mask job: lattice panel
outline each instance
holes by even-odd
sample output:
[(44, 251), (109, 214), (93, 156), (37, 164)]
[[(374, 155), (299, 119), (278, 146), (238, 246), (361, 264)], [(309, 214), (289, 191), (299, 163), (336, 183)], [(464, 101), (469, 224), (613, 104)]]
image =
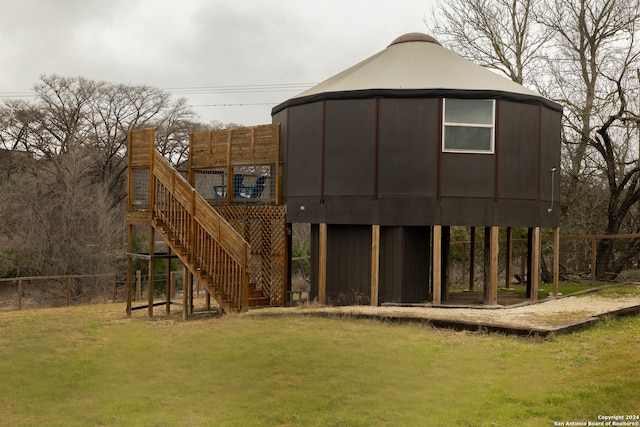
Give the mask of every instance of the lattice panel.
[(272, 304), (284, 306), (286, 302), (287, 256), (287, 238), (284, 206), (264, 205), (227, 205), (214, 207), (220, 213), (249, 244), (251, 248), (251, 264), (249, 270), (250, 281), (255, 283), (269, 295)]

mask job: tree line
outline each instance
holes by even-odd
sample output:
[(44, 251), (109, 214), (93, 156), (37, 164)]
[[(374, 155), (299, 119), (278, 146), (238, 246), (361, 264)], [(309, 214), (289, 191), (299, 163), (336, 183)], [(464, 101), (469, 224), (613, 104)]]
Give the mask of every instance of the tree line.
[(172, 99), (170, 95), (156, 88), (94, 81), (81, 77), (70, 78), (57, 75), (44, 75), (34, 88), (34, 100), (7, 100), (0, 107), (0, 277), (33, 275), (92, 274), (117, 271), (124, 265), (126, 182), (126, 144), (128, 132), (134, 128), (155, 127), (158, 150), (175, 164), (185, 160), (188, 148), (188, 134), (220, 124), (200, 124), (185, 99)]
[[(637, 41), (640, 22), (640, 0), (438, 0), (425, 22), (431, 33), (448, 48), (546, 96), (564, 106), (562, 134), (561, 193), (561, 229), (568, 235), (640, 233), (640, 47)], [(93, 273), (111, 272), (123, 260), (124, 222), (126, 191), (126, 140), (129, 129), (155, 127), (158, 149), (175, 164), (186, 159), (189, 132), (223, 126), (219, 123), (200, 124), (184, 99), (175, 99), (157, 88), (97, 82), (80, 77), (71, 78), (45, 74), (35, 86), (34, 100), (8, 100), (0, 105), (0, 276)], [(602, 279), (614, 279), (626, 265), (640, 254), (640, 239), (630, 239), (622, 247), (618, 241), (604, 239), (598, 242), (596, 273)]]
[[(640, 46), (638, 42), (640, 19), (640, 0), (438, 0), (425, 23), (435, 37), (447, 47), (479, 64), (503, 74), (514, 81), (529, 87), (563, 106), (561, 184), (561, 229), (567, 235), (640, 233)], [(623, 246), (612, 240), (599, 240), (597, 249), (596, 276), (601, 279), (614, 279), (640, 252), (640, 239), (631, 239)]]

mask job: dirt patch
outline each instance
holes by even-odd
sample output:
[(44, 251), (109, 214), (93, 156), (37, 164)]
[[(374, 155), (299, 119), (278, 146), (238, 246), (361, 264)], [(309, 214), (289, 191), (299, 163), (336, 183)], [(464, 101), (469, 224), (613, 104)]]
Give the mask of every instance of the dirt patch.
[(636, 307), (640, 308), (640, 294), (613, 296), (601, 296), (596, 293), (582, 295), (570, 296), (553, 299), (547, 299), (535, 304), (489, 308), (481, 306), (476, 307), (428, 306), (385, 306), (381, 307), (359, 306), (332, 307), (317, 305), (305, 305), (294, 308), (269, 308), (250, 312), (251, 315), (296, 313), (307, 314), (326, 314), (364, 316), (368, 317), (421, 320), (429, 321), (464, 322), (480, 325), (535, 330), (555, 330), (560, 327), (590, 320), (605, 315)]

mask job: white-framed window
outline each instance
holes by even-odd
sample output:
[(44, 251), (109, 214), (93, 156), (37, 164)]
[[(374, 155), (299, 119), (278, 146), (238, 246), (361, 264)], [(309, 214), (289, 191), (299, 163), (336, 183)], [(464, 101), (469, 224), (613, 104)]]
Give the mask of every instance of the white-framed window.
[(443, 152), (456, 152), (490, 154), (494, 153), (494, 147), (495, 133), (494, 129), (495, 119), (495, 100), (479, 99), (461, 99), (445, 98), (443, 102), (443, 133), (442, 148)]

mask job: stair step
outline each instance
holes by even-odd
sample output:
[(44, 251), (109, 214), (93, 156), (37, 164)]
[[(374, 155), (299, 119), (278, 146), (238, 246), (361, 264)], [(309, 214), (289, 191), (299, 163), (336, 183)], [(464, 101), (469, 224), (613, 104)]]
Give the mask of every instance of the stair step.
[(267, 297), (258, 297), (254, 298), (249, 298), (249, 307), (257, 307), (266, 306), (270, 304), (270, 299)]

